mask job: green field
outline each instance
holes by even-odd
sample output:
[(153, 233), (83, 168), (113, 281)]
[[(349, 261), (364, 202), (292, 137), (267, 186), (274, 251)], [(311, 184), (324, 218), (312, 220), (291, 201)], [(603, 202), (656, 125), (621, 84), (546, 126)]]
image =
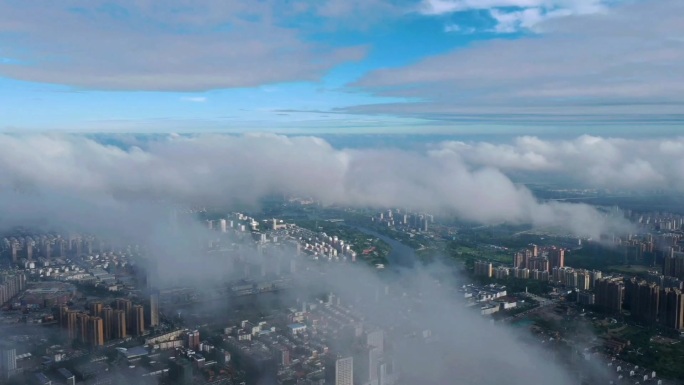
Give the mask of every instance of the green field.
[(622, 273), (627, 274), (644, 274), (651, 270), (659, 269), (659, 267), (648, 266), (642, 265), (612, 265), (605, 268), (606, 271), (610, 271)]

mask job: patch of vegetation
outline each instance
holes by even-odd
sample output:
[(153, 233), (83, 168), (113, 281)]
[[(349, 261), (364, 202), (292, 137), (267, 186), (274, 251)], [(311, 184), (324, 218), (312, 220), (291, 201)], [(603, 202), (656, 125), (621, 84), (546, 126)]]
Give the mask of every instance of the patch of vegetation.
[(589, 243), (580, 249), (567, 252), (566, 257), (565, 264), (577, 268), (603, 270), (607, 270), (608, 266), (623, 265), (625, 258), (624, 252), (616, 248), (607, 247), (597, 243)]

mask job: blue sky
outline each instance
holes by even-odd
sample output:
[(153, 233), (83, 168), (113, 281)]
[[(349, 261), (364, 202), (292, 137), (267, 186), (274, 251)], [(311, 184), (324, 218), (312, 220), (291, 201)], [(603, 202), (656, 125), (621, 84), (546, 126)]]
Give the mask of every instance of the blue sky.
[(684, 76), (682, 4), (672, 0), (631, 1), (603, 0), (382, 0), (202, 1), (174, 0), (158, 3), (139, 0), (107, 1), (26, 2), (11, 0), (0, 3), (0, 129), (5, 131), (222, 132), (267, 131), (290, 133), (478, 133), (631, 132), (676, 133), (682, 128)]

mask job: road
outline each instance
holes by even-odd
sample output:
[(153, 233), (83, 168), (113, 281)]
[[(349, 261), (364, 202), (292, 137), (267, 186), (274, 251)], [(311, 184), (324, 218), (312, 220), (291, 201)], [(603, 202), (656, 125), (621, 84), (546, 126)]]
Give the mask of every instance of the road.
[(501, 321), (505, 322), (511, 322), (517, 320), (526, 316), (534, 312), (551, 306), (555, 306), (557, 304), (552, 300), (529, 293), (520, 293), (521, 296), (526, 296), (533, 299), (538, 302), (538, 306), (532, 308), (523, 312), (506, 318)]

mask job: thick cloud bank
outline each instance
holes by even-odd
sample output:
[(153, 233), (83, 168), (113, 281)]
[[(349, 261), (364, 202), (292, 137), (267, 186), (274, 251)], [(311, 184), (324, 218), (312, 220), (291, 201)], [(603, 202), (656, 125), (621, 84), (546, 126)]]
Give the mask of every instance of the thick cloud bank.
[(607, 138), (585, 135), (572, 140), (543, 140), (536, 137), (520, 137), (510, 144), (449, 142), (441, 143), (438, 150), (459, 155), (463, 161), (469, 164), (494, 167), (503, 171), (518, 171), (530, 174), (548, 174), (582, 186), (617, 189), (653, 190), (658, 189), (684, 190), (684, 138), (637, 140), (614, 138)]
[[(336, 149), (321, 139), (312, 137), (288, 137), (273, 135), (251, 135), (239, 136), (207, 135), (192, 137), (171, 136), (124, 149), (79, 136), (34, 135), (20, 136), (2, 135), (0, 140), (0, 186), (5, 195), (3, 212), (20, 216), (27, 211), (16, 207), (33, 207), (32, 212), (49, 211), (54, 202), (79, 200), (111, 210), (123, 202), (169, 202), (179, 204), (254, 204), (264, 197), (275, 193), (314, 197), (325, 203), (359, 206), (402, 207), (440, 212), (449, 212), (468, 220), (484, 223), (514, 222), (545, 226), (560, 226), (579, 235), (594, 236), (615, 224), (587, 205), (539, 202), (526, 188), (516, 185), (500, 170), (518, 166), (528, 160), (528, 170), (537, 162), (553, 164), (552, 159), (539, 161), (546, 153), (530, 156), (518, 153), (525, 143), (545, 143), (524, 138), (511, 147), (494, 148), (488, 156), (488, 144), (442, 143), (437, 150), (427, 151)], [(609, 153), (598, 146), (596, 154), (575, 150), (578, 159), (595, 159), (599, 165)], [(591, 142), (586, 138), (580, 138), (576, 143)]]

